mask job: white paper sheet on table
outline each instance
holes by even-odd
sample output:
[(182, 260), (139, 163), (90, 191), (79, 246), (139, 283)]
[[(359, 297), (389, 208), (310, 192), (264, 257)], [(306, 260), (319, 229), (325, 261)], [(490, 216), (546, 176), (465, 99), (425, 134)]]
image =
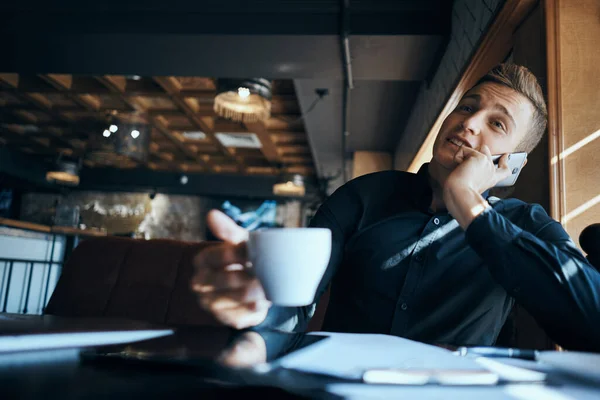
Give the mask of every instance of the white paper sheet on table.
[[(490, 370), (473, 358), (460, 357), (445, 349), (394, 336), (370, 334), (351, 334), (318, 332), (314, 334), (330, 336), (329, 338), (281, 358), (278, 364), (283, 367), (310, 373), (316, 373), (345, 378), (356, 379), (360, 378), (365, 370), (383, 368), (453, 370)], [(358, 383), (335, 383), (327, 385), (327, 391), (349, 399), (401, 398), (399, 397), (429, 399), (452, 398), (499, 400), (504, 399), (521, 400), (520, 394), (551, 393), (555, 397), (547, 397), (556, 400), (574, 400), (570, 397), (563, 395), (540, 384), (503, 385), (499, 386), (436, 386), (371, 385)], [(494, 371), (508, 380), (519, 380), (518, 373), (523, 372), (523, 377), (537, 372), (515, 367), (508, 371)], [(492, 360), (490, 364), (497, 363)]]
[(0, 317), (0, 354), (26, 351), (111, 345), (127, 343), (151, 339), (172, 334), (174, 330), (144, 322), (122, 319), (96, 317), (90, 318), (71, 318), (48, 315), (32, 315), (10, 314), (2, 313)]
[(60, 333), (34, 334), (12, 335), (0, 335), (0, 354), (16, 352), (65, 348), (71, 348), (120, 344), (134, 342), (156, 338), (172, 334), (173, 330), (146, 330), (124, 331), (82, 332)]
[(353, 379), (361, 378), (364, 371), (368, 369), (387, 368), (416, 369), (440, 369), (484, 370), (484, 368), (472, 359), (454, 356), (449, 350), (398, 337), (378, 334), (354, 334), (318, 332), (314, 334), (330, 336), (328, 338), (308, 347), (294, 352), (280, 359), (278, 364), (286, 368), (307, 372)]

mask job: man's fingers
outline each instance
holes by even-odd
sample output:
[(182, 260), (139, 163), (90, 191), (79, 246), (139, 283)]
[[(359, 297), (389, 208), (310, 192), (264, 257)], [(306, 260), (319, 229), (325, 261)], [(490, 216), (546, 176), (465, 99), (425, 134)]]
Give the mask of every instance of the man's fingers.
[(247, 247), (245, 241), (236, 245), (226, 244), (221, 244), (208, 247), (201, 250), (195, 257), (193, 261), (194, 265), (197, 269), (202, 268), (224, 268), (229, 265), (235, 264), (246, 265), (247, 261)]
[(481, 146), (480, 151), (483, 154), (491, 161), (492, 159), (492, 155), (490, 150), (488, 146), (484, 144), (484, 145)]
[(211, 210), (207, 216), (207, 225), (211, 232), (219, 239), (232, 244), (238, 244), (247, 240), (248, 238), (248, 231), (239, 226), (230, 218), (225, 214), (217, 210)]
[(476, 150), (469, 147), (463, 145), (459, 148), (455, 154), (454, 158), (454, 162), (461, 163), (465, 160), (471, 157), (480, 155), (483, 154)]
[(215, 269), (202, 269), (192, 278), (192, 290), (199, 293), (206, 293), (228, 289), (236, 289), (244, 287), (250, 284), (255, 278), (245, 270), (231, 271), (226, 271)]
[(238, 307), (242, 305), (253, 303), (261, 304), (267, 301), (266, 300), (263, 290), (259, 283), (257, 280), (241, 288), (215, 291), (205, 293), (200, 296), (200, 305), (204, 308), (214, 313), (224, 310)]
[(244, 329), (250, 327), (256, 326), (264, 321), (268, 312), (268, 306), (256, 310), (253, 305), (246, 305), (221, 311), (219, 314), (215, 315), (220, 322), (236, 329)]
[(499, 160), (498, 164), (498, 168), (497, 168), (495, 173), (496, 177), (496, 182), (499, 182), (510, 176), (512, 172), (508, 163), (509, 154), (504, 154)]
[(457, 163), (461, 163), (464, 161), (465, 157), (465, 155), (464, 150), (465, 146), (461, 146), (456, 152), (454, 156), (454, 161)]

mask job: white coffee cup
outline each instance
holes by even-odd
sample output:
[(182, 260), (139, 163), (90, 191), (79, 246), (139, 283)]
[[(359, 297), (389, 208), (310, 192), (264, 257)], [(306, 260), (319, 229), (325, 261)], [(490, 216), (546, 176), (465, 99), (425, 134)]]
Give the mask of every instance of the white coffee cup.
[(250, 232), (248, 243), (248, 256), (255, 272), (265, 291), (266, 296), (273, 304), (283, 306), (303, 306), (311, 304), (314, 300), (316, 291), (328, 265), (331, 253), (331, 230), (324, 228), (276, 228)]

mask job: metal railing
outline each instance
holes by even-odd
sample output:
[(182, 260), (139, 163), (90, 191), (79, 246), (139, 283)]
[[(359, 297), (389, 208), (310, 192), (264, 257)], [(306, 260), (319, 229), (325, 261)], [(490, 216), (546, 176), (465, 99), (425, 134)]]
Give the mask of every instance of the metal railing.
[[(39, 260), (18, 259), (10, 258), (0, 258), (0, 263), (4, 263), (2, 278), (0, 285), (0, 299), (3, 300), (2, 305), (2, 312), (7, 312), (11, 293), (16, 294), (13, 287), (13, 271), (16, 266), (24, 265), (25, 269), (22, 281), (25, 286), (21, 289), (20, 298), (16, 310), (9, 310), (12, 312), (27, 314), (30, 310), (28, 308), (30, 301), (31, 290), (34, 273), (34, 267), (39, 264), (43, 266), (48, 266), (47, 271), (42, 271), (42, 282), (38, 299), (43, 295), (40, 309), (36, 310), (42, 315), (51, 294), (50, 287), (52, 283), (52, 289), (53, 291), (63, 266), (63, 261), (54, 261), (54, 253), (56, 245), (56, 235), (53, 235), (49, 259)], [(59, 266), (55, 276), (54, 283), (52, 280), (52, 267), (55, 265)], [(22, 302), (23, 308), (18, 309)], [(16, 285), (20, 282), (17, 279)]]
[[(0, 258), (0, 265), (4, 265), (0, 287), (0, 300), (2, 303), (1, 312), (14, 312), (26, 314), (31, 311), (30, 306), (32, 300), (36, 299), (41, 306), (40, 313), (43, 313), (50, 296), (54, 288), (56, 279), (51, 278), (59, 276), (64, 262), (45, 260), (38, 260), (16, 259)], [(31, 290), (36, 267), (43, 268), (41, 272), (41, 283), (35, 287), (40, 291), (32, 296)], [(19, 297), (17, 310), (8, 310), (9, 301), (12, 295), (13, 299)], [(16, 268), (26, 268), (19, 280), (15, 279), (14, 272)], [(55, 265), (57, 269), (53, 271)]]

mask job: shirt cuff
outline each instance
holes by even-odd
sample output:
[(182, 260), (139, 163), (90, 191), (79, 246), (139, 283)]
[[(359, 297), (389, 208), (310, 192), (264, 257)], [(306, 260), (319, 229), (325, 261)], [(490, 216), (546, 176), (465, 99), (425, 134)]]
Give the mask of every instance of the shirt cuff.
[(487, 266), (497, 282), (509, 293), (513, 293), (516, 283), (515, 271), (511, 264), (511, 260), (509, 256), (511, 252), (508, 248), (511, 245), (519, 238), (523, 230), (514, 224), (498, 212), (493, 208), (489, 207), (483, 212), (475, 218), (467, 228), (465, 234), (467, 242), (470, 246), (479, 256)]
[(492, 247), (496, 248), (505, 246), (511, 243), (520, 236), (523, 230), (517, 226), (500, 214), (493, 207), (488, 207), (472, 221), (465, 232), (466, 238), (469, 244), (477, 250), (486, 250)]

